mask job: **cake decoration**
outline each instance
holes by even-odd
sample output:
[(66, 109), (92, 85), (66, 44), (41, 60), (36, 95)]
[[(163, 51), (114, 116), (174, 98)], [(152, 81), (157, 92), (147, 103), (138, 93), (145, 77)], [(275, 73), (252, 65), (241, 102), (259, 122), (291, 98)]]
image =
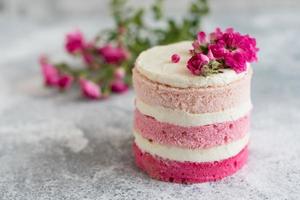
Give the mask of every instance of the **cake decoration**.
[(180, 60), (180, 56), (177, 54), (173, 54), (171, 57), (171, 61), (174, 63), (178, 63)]
[(240, 73), (246, 71), (247, 64), (252, 62), (257, 61), (257, 53), (259, 49), (256, 46), (256, 40), (248, 35), (243, 35), (238, 32), (235, 32), (233, 28), (227, 28), (224, 33), (219, 27), (214, 32), (210, 33), (208, 37), (205, 32), (200, 32), (197, 34), (197, 38), (192, 44), (193, 48), (189, 51), (192, 57), (188, 60), (187, 64), (187, 68), (195, 75), (201, 75), (206, 76), (217, 73), (222, 73), (221, 69), (228, 68), (233, 69), (236, 73)]

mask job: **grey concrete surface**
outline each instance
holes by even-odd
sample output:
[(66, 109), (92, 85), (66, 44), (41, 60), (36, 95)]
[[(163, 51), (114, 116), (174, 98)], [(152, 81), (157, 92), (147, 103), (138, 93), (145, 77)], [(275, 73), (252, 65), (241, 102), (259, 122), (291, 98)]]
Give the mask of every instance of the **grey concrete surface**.
[(80, 27), (91, 36), (106, 22), (97, 22), (98, 18), (84, 19), (45, 25), (36, 25), (26, 21), (9, 23), (2, 18), (0, 22), (1, 35), (0, 40), (0, 162), (0, 199), (6, 200), (10, 199), (31, 200), (39, 199), (72, 200), (105, 199), (300, 199), (300, 50), (300, 25), (300, 15), (297, 9), (281, 9), (275, 10), (263, 10), (255, 12), (239, 11), (232, 13), (216, 13), (207, 18), (204, 28), (211, 31), (215, 26), (233, 26), (239, 31), (251, 34), (257, 38), (260, 49), (259, 62), (253, 65), (255, 72), (252, 91), (254, 109), (253, 113), (249, 162), (243, 169), (233, 176), (218, 182), (192, 185), (184, 185), (165, 183), (150, 179), (135, 167), (131, 151), (132, 138), (131, 134), (134, 92), (131, 91), (121, 96), (115, 96), (104, 102), (89, 102), (79, 98), (77, 90), (64, 94), (43, 88), (36, 59), (41, 52), (45, 52), (56, 58), (63, 57), (60, 50), (63, 33), (75, 26)]

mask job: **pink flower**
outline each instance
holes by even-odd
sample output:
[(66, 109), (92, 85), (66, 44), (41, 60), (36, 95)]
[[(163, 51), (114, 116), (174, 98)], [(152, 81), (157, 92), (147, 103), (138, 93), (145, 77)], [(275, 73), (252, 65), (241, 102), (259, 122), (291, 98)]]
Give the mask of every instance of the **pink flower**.
[(217, 43), (218, 44), (222, 43), (223, 48), (227, 49), (226, 50), (226, 54), (233, 52), (240, 52), (247, 62), (252, 62), (257, 60), (257, 59), (256, 55), (259, 49), (256, 46), (256, 40), (248, 35), (242, 35), (238, 32), (234, 32), (234, 28), (228, 28), (224, 34), (222, 36)]
[(236, 53), (230, 53), (226, 55), (225, 60), (225, 64), (231, 68), (237, 73), (240, 73), (246, 70), (247, 69), (246, 60), (243, 54), (239, 52), (234, 52)]
[(209, 49), (212, 53), (215, 58), (221, 60), (223, 59), (226, 65), (234, 70), (238, 73), (246, 70), (246, 62), (252, 62), (257, 60), (257, 53), (259, 49), (256, 46), (256, 40), (248, 35), (242, 35), (237, 32), (235, 32), (233, 28), (227, 28), (224, 33), (218, 28), (214, 33), (211, 34), (211, 45), (209, 45)]
[(207, 56), (209, 59), (210, 60), (215, 60), (215, 58), (211, 50), (209, 48), (207, 55)]
[(117, 64), (127, 59), (128, 57), (128, 53), (125, 49), (118, 47), (114, 47), (109, 44), (99, 49), (100, 54), (101, 54), (106, 62), (112, 64)]
[(250, 62), (257, 61), (257, 53), (259, 50), (256, 46), (256, 41), (255, 39), (250, 37), (249, 35), (245, 35), (243, 39), (241, 40), (239, 45), (240, 49), (242, 49), (245, 53), (246, 58), (247, 62)]
[(218, 41), (217, 43), (209, 45), (208, 47), (212, 54), (216, 59), (220, 59), (224, 58), (225, 54), (226, 56), (227, 50), (225, 49), (225, 45), (224, 41), (220, 40), (222, 41)]
[(177, 54), (173, 54), (171, 57), (172, 64), (173, 63), (178, 63), (180, 60), (180, 56)]
[(206, 55), (199, 53), (197, 54), (196, 54), (188, 60), (187, 67), (194, 75), (201, 75), (203, 66), (208, 64), (209, 63), (209, 59)]
[(120, 67), (118, 68), (114, 71), (114, 77), (119, 80), (123, 80), (125, 77), (126, 73), (124, 69), (125, 68)]
[(73, 82), (73, 77), (70, 75), (66, 75), (68, 74), (60, 76), (58, 81), (57, 85), (59, 88), (64, 90), (70, 88)]
[(56, 86), (58, 82), (59, 78), (59, 73), (57, 69), (52, 65), (45, 62), (41, 64), (42, 73), (44, 80), (45, 85), (48, 86)]
[(197, 34), (197, 39), (200, 44), (203, 44), (207, 43), (206, 33), (202, 31)]
[(192, 43), (193, 49), (189, 50), (189, 51), (192, 56), (188, 61), (187, 66), (192, 73), (196, 75), (201, 75), (201, 74), (206, 76), (213, 73), (218, 73), (220, 68), (229, 68), (233, 69), (237, 73), (241, 73), (247, 69), (247, 63), (249, 63), (257, 60), (257, 53), (259, 49), (256, 46), (256, 40), (248, 35), (243, 35), (238, 32), (235, 32), (233, 28), (228, 28), (223, 32), (220, 28), (216, 28), (214, 32), (210, 33), (209, 39), (204, 32), (199, 32), (197, 35), (197, 39)]
[(92, 99), (99, 99), (101, 96), (101, 88), (95, 83), (91, 81), (84, 79), (80, 79), (80, 86), (82, 94), (86, 97)]
[(82, 51), (85, 47), (85, 41), (83, 35), (79, 30), (72, 32), (67, 34), (66, 37), (65, 49), (70, 53), (73, 54)]
[(128, 85), (126, 84), (121, 80), (116, 80), (112, 83), (111, 88), (111, 90), (116, 93), (122, 93), (127, 91), (128, 89)]
[(219, 27), (217, 27), (214, 32), (210, 33), (210, 41), (212, 42), (221, 38), (223, 34), (223, 33)]

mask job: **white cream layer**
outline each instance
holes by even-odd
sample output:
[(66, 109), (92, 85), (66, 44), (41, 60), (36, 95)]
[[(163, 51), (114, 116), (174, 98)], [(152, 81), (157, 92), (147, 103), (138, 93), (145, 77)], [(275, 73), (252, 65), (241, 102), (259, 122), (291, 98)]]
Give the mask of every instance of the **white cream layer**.
[(155, 155), (160, 157), (166, 159), (183, 162), (185, 161), (194, 162), (210, 162), (222, 160), (232, 157), (236, 155), (248, 144), (249, 140), (249, 133), (245, 135), (242, 139), (237, 140), (227, 144), (214, 147), (206, 149), (195, 149), (181, 148), (173, 146), (169, 146), (158, 144), (153, 142), (149, 142), (148, 140), (144, 138), (137, 132), (133, 131), (134, 136), (136, 145), (144, 152), (150, 153), (151, 155)]
[(140, 100), (141, 99), (136, 98), (136, 106), (139, 111), (143, 114), (154, 118), (158, 121), (172, 124), (186, 127), (195, 126), (200, 126), (224, 122), (229, 121), (233, 121), (238, 119), (246, 115), (252, 109), (252, 105), (250, 101), (236, 107), (219, 112), (208, 113), (198, 114), (189, 113), (184, 111), (179, 110), (175, 110), (159, 106), (155, 106), (149, 105)]
[[(222, 86), (230, 83), (240, 79), (246, 75), (247, 71), (239, 74), (230, 69), (224, 69), (223, 73), (215, 74), (206, 77), (202, 76), (195, 76), (187, 69), (186, 65), (188, 60), (191, 56), (188, 51), (192, 48), (192, 41), (186, 41), (169, 45), (161, 46), (157, 46), (147, 50), (141, 53), (137, 59), (136, 63), (136, 67), (139, 72), (151, 80), (154, 81), (172, 86), (181, 88), (196, 87)], [(171, 63), (171, 57), (174, 53), (179, 54), (181, 58), (179, 63)]]

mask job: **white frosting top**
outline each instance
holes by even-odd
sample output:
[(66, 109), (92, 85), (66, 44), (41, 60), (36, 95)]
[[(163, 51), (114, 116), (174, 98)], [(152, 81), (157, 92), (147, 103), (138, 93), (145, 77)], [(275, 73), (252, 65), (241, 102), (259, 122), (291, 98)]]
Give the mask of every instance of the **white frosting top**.
[(141, 136), (137, 131), (133, 131), (134, 136), (135, 138), (135, 142), (140, 149), (144, 152), (148, 152), (149, 153), (163, 158), (182, 162), (186, 161), (193, 162), (210, 162), (217, 161), (229, 158), (236, 155), (248, 144), (249, 140), (249, 132), (242, 138), (234, 141), (230, 143), (217, 146), (206, 149), (199, 149), (179, 148), (181, 147), (162, 145), (157, 143), (151, 142)]
[[(192, 56), (189, 54), (189, 50), (192, 49), (192, 41), (185, 41), (169, 45), (161, 46), (157, 46), (149, 49), (145, 51), (140, 54), (136, 61), (136, 67), (139, 72), (151, 80), (164, 84), (180, 88), (199, 87), (222, 86), (234, 81), (241, 79), (248, 71), (238, 74), (234, 71), (230, 69), (222, 69), (223, 73), (216, 74), (210, 75), (206, 77), (202, 76), (195, 76), (186, 67), (188, 59)], [(180, 55), (180, 62), (176, 63), (171, 63), (171, 56), (176, 53), (176, 54)]]

